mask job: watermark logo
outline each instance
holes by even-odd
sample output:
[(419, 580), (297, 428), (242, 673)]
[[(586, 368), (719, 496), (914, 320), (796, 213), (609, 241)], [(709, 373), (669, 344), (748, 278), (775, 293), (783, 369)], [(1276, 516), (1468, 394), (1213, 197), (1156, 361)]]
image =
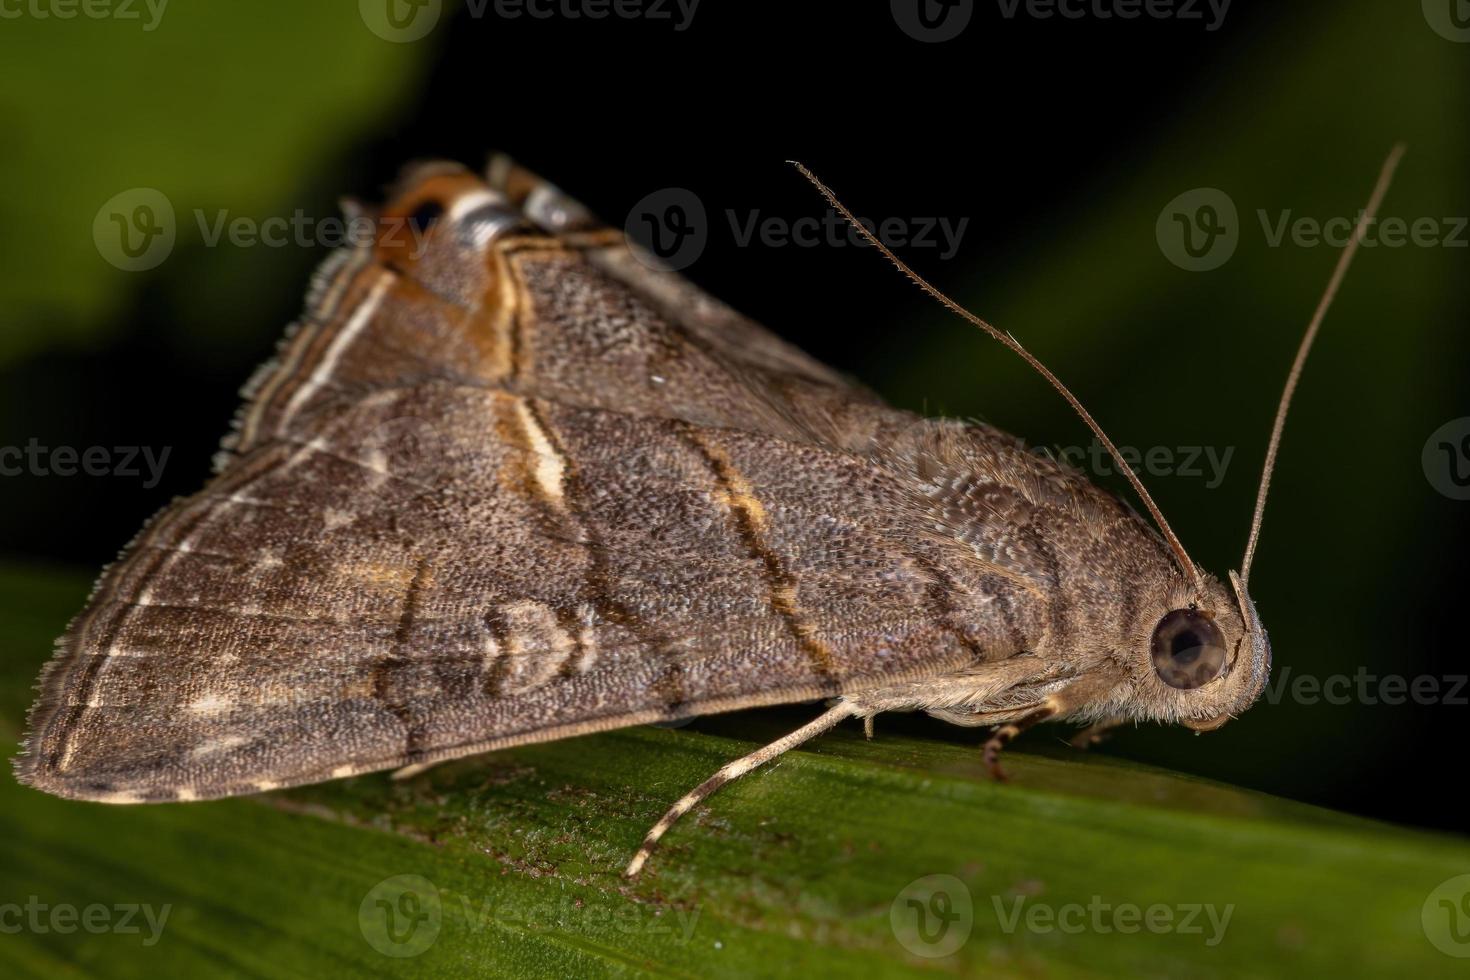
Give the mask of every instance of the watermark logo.
[[(1402, 217), (1391, 216), (1369, 220), (1363, 228), (1362, 248), (1382, 247), (1397, 248), (1412, 244), (1417, 247), (1466, 248), (1470, 243), (1465, 234), (1470, 219), (1463, 217), (1420, 217), (1410, 221)], [(1274, 249), (1286, 243), (1302, 248), (1329, 247), (1340, 250), (1351, 240), (1358, 217), (1338, 216), (1322, 220), (1309, 216), (1294, 217), (1290, 208), (1280, 211), (1273, 217), (1263, 208), (1257, 214), (1265, 242)]]
[(904, 948), (915, 955), (927, 958), (937, 958), (952, 955), (968, 941), (974, 925), (973, 897), (964, 882), (952, 875), (935, 873), (910, 882), (894, 899), (890, 907), (890, 925), (895, 937)]
[[(1222, 26), (1232, 0), (996, 0), (997, 13), (1007, 21), (1022, 17), (1034, 20), (1095, 20), (1099, 21), (1148, 19), (1203, 23), (1206, 32), (1214, 32)], [(974, 0), (889, 0), (894, 22), (911, 38), (927, 44), (952, 40), (966, 29), (974, 13)]]
[(1201, 936), (1206, 947), (1215, 947), (1223, 940), (1235, 907), (1233, 903), (1221, 907), (1210, 903), (1152, 904), (1144, 906), (1129, 902), (1112, 903), (1095, 894), (1087, 903), (1066, 903), (1058, 905), (1035, 901), (1022, 894), (1008, 902), (996, 894), (991, 902), (1003, 933), (1012, 934), (1019, 929), (1035, 934), (1136, 934), (1141, 932)]
[(925, 43), (937, 43), (951, 40), (960, 35), (968, 25), (974, 13), (974, 0), (890, 0), (891, 13), (895, 22), (910, 38)]
[(376, 950), (384, 955), (397, 958), (417, 956), (431, 947), (438, 937), (442, 921), (441, 901), (437, 886), (421, 875), (407, 874), (394, 876), (378, 882), (363, 898), (358, 913), (359, 926), (364, 939)]
[[(298, 208), (288, 214), (260, 217), (234, 214), (226, 209), (206, 210), (198, 207), (182, 218), (186, 227), (190, 215), (203, 247), (329, 248), (379, 246), (396, 249), (412, 259), (420, 258), (427, 248), (431, 227), (408, 216), (379, 216), (361, 212), (317, 218)], [(121, 270), (138, 272), (154, 269), (168, 259), (176, 244), (180, 222), (168, 197), (154, 188), (133, 188), (112, 197), (98, 212), (93, 221), (93, 239), (102, 258)]]
[(1460, 43), (1470, 42), (1470, 0), (1422, 0), (1423, 14), (1430, 27), (1438, 34), (1448, 40)]
[[(742, 216), (731, 208), (724, 213), (737, 246), (747, 247), (756, 242), (769, 248), (796, 247), (840, 247), (866, 245), (868, 239), (834, 210), (829, 210), (822, 216), (805, 216), (792, 220), (777, 216), (763, 216), (759, 209)], [(890, 250), (939, 249), (939, 259), (948, 260), (956, 255), (970, 218), (953, 219), (939, 216), (889, 217), (879, 220), (856, 216), (858, 224)]]
[[(464, 0), (462, 15), (477, 20), (492, 16), (503, 21), (515, 21), (525, 18), (536, 20), (596, 21), (611, 18), (669, 23), (676, 33), (689, 29), (701, 0)], [(442, 0), (359, 0), (359, 10), (362, 20), (373, 33), (385, 40), (396, 43), (412, 43), (425, 37), (437, 26), (442, 14)]]
[(701, 0), (466, 0), (466, 9), (471, 17), (484, 17), (488, 7), (500, 19), (513, 20), (523, 17), (535, 19), (600, 20), (615, 17), (621, 19), (671, 23), (676, 33), (689, 29)]
[(429, 34), (437, 24), (442, 14), (442, 0), (359, 0), (359, 13), (367, 28), (383, 40), (395, 43), (410, 43), (420, 40)]
[(30, 895), (25, 903), (0, 903), (0, 934), (18, 934), (24, 932), (35, 934), (70, 934), (80, 931), (92, 934), (140, 935), (142, 947), (151, 947), (159, 942), (172, 908), (170, 902), (157, 907), (147, 903), (90, 904), (80, 907), (72, 903), (43, 903), (37, 895)]
[[(1196, 445), (1156, 445), (1140, 447), (1123, 444), (1115, 445), (1120, 461), (1095, 437), (1087, 445), (1030, 444), (1023, 440), (1016, 440), (1016, 449), (1040, 460), (1082, 472), (1095, 479), (1124, 475), (1125, 469), (1144, 479), (1175, 478), (1202, 481), (1205, 489), (1214, 490), (1223, 485), (1236, 452), (1236, 446)], [(910, 439), (921, 445), (944, 441), (950, 431), (961, 432), (972, 426), (985, 424), (983, 420), (921, 417), (909, 423), (904, 439)]]
[[(1161, 211), (1156, 222), (1156, 239), (1163, 254), (1175, 265), (1191, 271), (1207, 271), (1221, 267), (1233, 254), (1244, 231), (1233, 199), (1219, 188), (1195, 188), (1172, 199)], [(1375, 217), (1363, 224), (1361, 243), (1363, 248), (1398, 248), (1411, 245), (1422, 248), (1470, 248), (1466, 231), (1470, 218), (1459, 216), (1423, 216), (1411, 219), (1397, 216)], [(1295, 214), (1292, 208), (1254, 211), (1262, 239), (1268, 247), (1327, 248), (1341, 249), (1350, 242), (1362, 213), (1321, 218)]]
[(152, 32), (158, 27), (169, 0), (0, 0), (0, 20), (16, 20), (24, 18), (39, 20), (71, 20), (79, 16), (92, 20), (137, 21), (145, 32)]
[(687, 268), (699, 258), (708, 243), (709, 225), (706, 210), (700, 198), (691, 190), (676, 187), (657, 190), (643, 197), (630, 211), (625, 224), (625, 232), (629, 239), (639, 244), (664, 267), (676, 270)]
[(42, 445), (34, 436), (24, 446), (0, 446), (0, 477), (14, 477), (26, 475), (35, 477), (110, 476), (132, 479), (142, 478), (144, 489), (153, 489), (160, 481), (172, 448), (163, 446), (161, 450), (146, 446), (92, 446), (84, 448)]
[(1470, 417), (1462, 417), (1447, 422), (1434, 431), (1425, 442), (1421, 455), (1421, 463), (1427, 480), (1434, 489), (1446, 497), (1456, 500), (1470, 500)]
[(1410, 703), (1420, 706), (1440, 705), (1464, 706), (1470, 703), (1467, 675), (1418, 675), (1411, 677), (1394, 674), (1378, 675), (1361, 666), (1352, 674), (1334, 674), (1323, 677), (1310, 674), (1293, 675), (1293, 667), (1287, 663), (1275, 671), (1265, 690), (1264, 698), (1269, 705), (1285, 701), (1310, 706), (1321, 704), (1340, 706), (1351, 704), (1399, 706)]
[[(665, 188), (645, 196), (630, 211), (623, 230), (664, 268), (683, 269), (694, 263), (704, 251), (713, 229), (708, 212), (698, 196), (686, 188)], [(743, 212), (726, 208), (721, 216), (736, 247), (801, 248), (861, 246), (869, 243), (863, 234), (832, 209), (821, 215), (806, 215), (793, 219), (764, 213), (757, 209)], [(943, 261), (955, 257), (970, 219), (939, 216), (888, 217), (877, 220), (860, 216), (855, 219), (864, 231), (892, 250), (935, 249)]]
[(213, 248), (223, 243), (238, 248), (266, 247), (337, 248), (346, 246), (361, 247), (377, 244), (386, 248), (401, 249), (412, 259), (420, 258), (426, 249), (429, 227), (416, 222), (409, 216), (376, 216), (358, 212), (345, 218), (336, 216), (317, 218), (297, 208), (289, 216), (279, 215), (262, 218), (231, 214), (228, 210), (218, 209), (212, 215), (199, 208), (192, 213), (204, 247)]
[(1177, 267), (1190, 271), (1209, 271), (1223, 265), (1233, 254), (1239, 242), (1240, 228), (1235, 203), (1224, 191), (1211, 187), (1201, 187), (1189, 190), (1175, 197), (1164, 206), (1156, 221), (1156, 240), (1165, 257)]
[(565, 894), (553, 900), (531, 904), (520, 902), (497, 905), (493, 897), (477, 901), (466, 894), (443, 899), (434, 883), (421, 875), (406, 874), (390, 877), (378, 883), (363, 897), (358, 914), (361, 933), (374, 950), (397, 959), (416, 956), (428, 950), (438, 939), (447, 911), (452, 928), (474, 935), (507, 929), (538, 934), (556, 930), (612, 929), (625, 936), (666, 937), (683, 946), (693, 939), (701, 912), (701, 905), (646, 906), (638, 904), (586, 904)]
[(384, 421), (375, 427), (369, 438), (364, 441), (364, 464), (375, 471), (407, 477), (417, 473), (429, 457), (426, 445), (436, 430), (432, 422), (415, 416), (398, 416)]
[(1427, 897), (1421, 909), (1421, 924), (1426, 937), (1435, 948), (1449, 956), (1459, 958), (1470, 958), (1470, 874), (1461, 874), (1440, 883)]
[(1044, 20), (1056, 17), (1072, 20), (1132, 20), (1141, 18), (1187, 22), (1203, 21), (1207, 33), (1220, 29), (1228, 12), (1231, 0), (997, 0), (1003, 18), (1010, 20), (1022, 14), (1030, 18)]
[[(1215, 489), (1222, 485), (1236, 447), (1194, 446), (1152, 446), (1145, 449), (1120, 444), (1117, 449), (1128, 467), (1140, 477), (1202, 479), (1206, 489)], [(1108, 477), (1117, 473), (1116, 462), (1099, 440), (1094, 439), (1087, 447), (1069, 446), (1054, 450), (1038, 450), (1065, 464), (1096, 477)]]
[(109, 199), (98, 211), (93, 222), (93, 239), (99, 253), (110, 264), (125, 271), (145, 271), (156, 267), (166, 259), (174, 247), (177, 231), (174, 211), (170, 200), (159, 190), (147, 187), (137, 187), (122, 192)]

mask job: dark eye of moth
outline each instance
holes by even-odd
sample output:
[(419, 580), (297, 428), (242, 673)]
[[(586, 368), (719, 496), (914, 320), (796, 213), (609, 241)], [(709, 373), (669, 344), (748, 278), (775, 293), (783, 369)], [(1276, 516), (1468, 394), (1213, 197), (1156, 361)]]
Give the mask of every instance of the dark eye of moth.
[(416, 232), (422, 233), (428, 230), (444, 212), (444, 206), (437, 200), (429, 199), (418, 205), (408, 218), (408, 222)]
[(1222, 634), (1210, 618), (1195, 610), (1182, 609), (1169, 612), (1156, 626), (1151, 643), (1152, 660), (1157, 673), (1164, 682), (1172, 687), (1186, 690), (1200, 687), (1219, 676), (1225, 664), (1227, 652)]

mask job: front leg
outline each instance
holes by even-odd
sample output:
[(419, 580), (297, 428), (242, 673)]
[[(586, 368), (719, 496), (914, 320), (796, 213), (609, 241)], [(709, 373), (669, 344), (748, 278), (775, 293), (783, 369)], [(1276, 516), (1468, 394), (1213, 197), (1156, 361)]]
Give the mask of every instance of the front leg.
[(1098, 744), (1106, 738), (1111, 731), (1122, 725), (1127, 723), (1130, 719), (1123, 717), (1109, 717), (1095, 723), (1077, 733), (1070, 741), (1072, 747), (1083, 750)]
[(1037, 709), (1013, 721), (997, 727), (983, 747), (983, 757), (991, 778), (1000, 781), (1007, 781), (1009, 777), (999, 763), (1000, 754), (1014, 738), (1031, 727), (1056, 715), (1058, 710), (1052, 702), (1047, 702)]
[[(991, 777), (999, 781), (1006, 781), (1008, 776), (999, 764), (999, 756), (1006, 746), (1017, 736), (1038, 723), (1057, 716), (1063, 710), (1056, 698), (1048, 698), (1037, 706), (1018, 715), (1014, 711), (979, 712), (951, 709), (929, 709), (926, 713), (935, 718), (964, 727), (997, 726), (982, 748), (983, 757)], [(1000, 719), (1008, 716), (1010, 720), (1002, 723)]]

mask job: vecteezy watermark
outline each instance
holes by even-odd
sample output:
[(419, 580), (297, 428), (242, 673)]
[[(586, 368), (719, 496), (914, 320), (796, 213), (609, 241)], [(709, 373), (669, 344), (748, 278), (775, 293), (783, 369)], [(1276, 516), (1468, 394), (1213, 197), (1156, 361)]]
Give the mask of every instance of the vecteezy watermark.
[(1002, 17), (1009, 20), (1021, 16), (1038, 19), (1057, 17), (1073, 20), (1132, 20), (1136, 19), (1173, 20), (1184, 22), (1203, 22), (1206, 31), (1213, 32), (1221, 27), (1232, 0), (996, 0)]
[(1470, 874), (1462, 874), (1443, 881), (1430, 892), (1421, 908), (1421, 925), (1426, 937), (1435, 948), (1449, 956), (1459, 958), (1470, 958)]
[[(1059, 19), (1074, 20), (1128, 20), (1145, 19), (1203, 23), (1205, 31), (1212, 32), (1221, 28), (1232, 0), (994, 0), (998, 13), (1005, 21), (1022, 17), (1039, 20)], [(910, 38), (927, 43), (943, 42), (959, 36), (971, 22), (975, 7), (974, 0), (890, 0), (890, 11), (895, 22)]]
[(145, 271), (156, 267), (166, 259), (174, 247), (177, 229), (173, 207), (166, 195), (154, 188), (136, 187), (119, 193), (105, 202), (95, 215), (93, 223), (93, 238), (98, 251), (107, 262), (124, 271)]
[(890, 926), (895, 937), (904, 948), (915, 955), (927, 958), (937, 958), (952, 955), (967, 942), (974, 926), (974, 912), (972, 895), (963, 881), (949, 874), (933, 874), (912, 881), (901, 890), (890, 905)]
[(1421, 463), (1427, 480), (1434, 489), (1446, 497), (1456, 500), (1470, 500), (1470, 417), (1461, 417), (1447, 422), (1434, 431), (1426, 441), (1421, 453)]
[[(746, 247), (755, 242), (767, 247), (837, 247), (866, 244), (864, 237), (834, 210), (828, 210), (822, 217), (806, 216), (792, 220), (774, 216), (764, 216), (757, 209), (743, 216), (728, 208), (725, 214), (737, 246)], [(890, 217), (879, 220), (857, 217), (859, 224), (890, 249), (939, 249), (939, 259), (947, 260), (954, 257), (969, 221), (967, 217), (955, 219), (939, 216), (917, 216), (908, 218)]]
[(80, 907), (75, 904), (42, 902), (38, 895), (29, 895), (25, 903), (0, 903), (0, 934), (45, 933), (70, 934), (80, 931), (92, 934), (140, 935), (143, 947), (152, 947), (158, 943), (172, 908), (171, 902), (157, 907), (147, 903), (88, 904)]
[(1221, 907), (1211, 903), (1155, 903), (1144, 906), (1129, 902), (1112, 903), (1095, 894), (1086, 904), (1079, 903), (1049, 904), (1020, 894), (1009, 900), (994, 894), (992, 903), (1001, 931), (1009, 935), (1021, 930), (1035, 934), (1061, 933), (1132, 934), (1140, 933), (1194, 935), (1202, 936), (1205, 947), (1215, 947), (1223, 940), (1235, 907), (1233, 903)]
[(895, 22), (910, 38), (927, 43), (936, 43), (950, 40), (960, 35), (968, 25), (974, 13), (974, 0), (890, 0), (890, 11)]
[(1470, 3), (1465, 0), (1422, 0), (1422, 7), (1425, 18), (1431, 29), (1445, 39), (1460, 43), (1470, 42)]
[(359, 0), (359, 15), (368, 29), (384, 40), (396, 43), (410, 43), (426, 37), (436, 26), (443, 12), (443, 0)]
[(421, 226), (406, 216), (374, 216), (363, 214), (318, 218), (296, 208), (290, 216), (269, 216), (264, 218), (233, 216), (226, 210), (216, 210), (212, 215), (196, 208), (194, 215), (201, 239), (206, 247), (214, 248), (222, 243), (241, 248), (261, 246), (275, 248), (292, 247), (311, 248), (321, 246), (332, 248), (377, 244), (405, 250), (410, 257), (417, 258), (423, 254), (427, 238), (427, 226)]
[(701, 913), (701, 906), (653, 907), (635, 904), (623, 904), (616, 906), (578, 904), (576, 900), (564, 895), (555, 899), (530, 904), (496, 905), (491, 898), (475, 903), (467, 896), (459, 896), (460, 913), (472, 932), (479, 932), (494, 925), (532, 932), (593, 927), (608, 928), (623, 935), (667, 937), (677, 944), (687, 944), (692, 938)]
[(442, 905), (438, 889), (431, 881), (419, 875), (408, 874), (394, 876), (380, 881), (369, 890), (360, 903), (358, 916), (359, 928), (365, 940), (376, 950), (386, 956), (401, 958), (419, 955), (431, 947), (438, 937), (442, 921)]
[[(1372, 219), (1364, 227), (1362, 248), (1378, 247), (1397, 248), (1409, 245), (1425, 248), (1439, 247), (1464, 248), (1470, 245), (1466, 232), (1470, 217), (1420, 217), (1412, 220), (1392, 216)], [(1273, 215), (1261, 208), (1257, 213), (1265, 240), (1270, 247), (1276, 248), (1285, 243), (1304, 248), (1326, 246), (1337, 249), (1344, 247), (1351, 238), (1358, 217), (1339, 216), (1321, 220), (1308, 216), (1293, 217), (1290, 209), (1282, 210)]]
[[(378, 244), (402, 250), (414, 259), (421, 256), (426, 246), (428, 227), (407, 216), (374, 216), (363, 213), (317, 218), (298, 208), (288, 215), (258, 217), (232, 214), (226, 209), (194, 209), (191, 213), (200, 240), (207, 249), (227, 245), (239, 248), (266, 247), (334, 248)], [(178, 224), (171, 200), (158, 189), (141, 187), (122, 192), (105, 202), (93, 220), (93, 239), (99, 253), (107, 262), (124, 271), (145, 271), (157, 267), (171, 254), (178, 237)]]
[[(1201, 187), (1184, 192), (1165, 204), (1156, 221), (1156, 239), (1163, 254), (1175, 265), (1190, 271), (1208, 271), (1222, 266), (1234, 253), (1244, 231), (1233, 199), (1219, 188)], [(1470, 246), (1470, 238), (1466, 232), (1470, 217), (1456, 216), (1406, 218), (1393, 216), (1374, 218), (1364, 224), (1362, 244), (1364, 248), (1434, 247), (1459, 248)], [(1342, 248), (1350, 241), (1360, 215), (1321, 217), (1296, 215), (1292, 209), (1271, 210), (1260, 208), (1255, 213), (1264, 243), (1273, 249), (1288, 245), (1301, 248)]]
[(139, 22), (143, 31), (151, 32), (158, 27), (169, 0), (0, 0), (0, 20), (17, 20), (25, 18), (39, 20), (70, 20), (80, 17), (93, 20), (114, 20), (126, 22)]
[(462, 923), (473, 935), (494, 927), (513, 927), (519, 931), (537, 932), (593, 924), (605, 926), (626, 935), (663, 936), (683, 945), (691, 940), (700, 915), (700, 907), (651, 907), (629, 904), (615, 908), (599, 905), (583, 905), (566, 896), (539, 903), (495, 904), (493, 899), (476, 900), (462, 894), (455, 903), (446, 901), (432, 881), (420, 875), (404, 873), (380, 881), (367, 892), (359, 906), (358, 923), (365, 940), (380, 953), (397, 958), (416, 956), (431, 948), (450, 918), (451, 928)]
[(676, 32), (687, 30), (696, 14), (701, 0), (465, 0), (466, 9), (472, 17), (484, 17), (487, 9), (500, 19), (513, 20), (523, 17), (542, 20), (558, 19), (569, 20), (599, 20), (613, 18), (667, 23)]
[[(1192, 446), (1153, 446), (1146, 449), (1123, 445), (1117, 447), (1127, 466), (1140, 476), (1205, 479), (1205, 489), (1216, 489), (1222, 484), (1236, 447)], [(1097, 477), (1111, 476), (1117, 472), (1116, 462), (1100, 441), (1094, 439), (1088, 447), (1069, 446), (1054, 450), (1040, 450), (1067, 464)]]
[[(624, 226), (627, 236), (656, 258), (663, 268), (684, 269), (696, 262), (711, 239), (711, 224), (704, 204), (694, 192), (684, 188), (664, 188), (644, 196), (631, 208)], [(863, 236), (832, 209), (821, 216), (808, 215), (790, 219), (753, 210), (744, 212), (726, 208), (722, 216), (734, 243), (741, 248), (757, 245), (772, 248), (839, 247), (866, 244)], [(955, 256), (970, 219), (933, 216), (858, 218), (860, 224), (890, 249), (937, 249), (942, 260)]]
[(1323, 677), (1309, 674), (1294, 675), (1290, 664), (1278, 668), (1266, 686), (1264, 696), (1267, 703), (1276, 704), (1286, 701), (1304, 705), (1325, 704), (1339, 706), (1351, 704), (1399, 706), (1403, 704), (1461, 706), (1470, 705), (1470, 675), (1418, 675), (1411, 677), (1394, 674), (1378, 675), (1361, 666), (1352, 674), (1334, 674)]
[[(1234, 903), (1221, 906), (1210, 903), (1156, 903), (1110, 902), (1095, 894), (1088, 902), (1048, 903), (1025, 894), (1009, 896), (991, 895), (991, 905), (999, 930), (1008, 935), (1021, 931), (1036, 934), (1135, 934), (1140, 933), (1198, 935), (1206, 946), (1213, 947), (1222, 942), (1235, 908)], [(890, 926), (897, 941), (912, 954), (932, 959), (954, 954), (967, 942), (975, 927), (976, 909), (969, 888), (959, 879), (949, 874), (935, 874), (916, 879), (901, 890), (890, 905)]]
[(365, 465), (379, 472), (405, 476), (416, 474), (434, 454), (429, 449), (441, 429), (431, 421), (414, 416), (396, 416), (377, 424), (362, 445)]
[(709, 223), (703, 202), (694, 192), (685, 188), (675, 187), (657, 190), (641, 198), (630, 211), (623, 229), (628, 239), (642, 246), (667, 268), (683, 269), (693, 264), (703, 252), (709, 240)]
[[(1204, 481), (1205, 488), (1212, 490), (1222, 486), (1236, 451), (1236, 446), (1190, 445), (1114, 446), (1122, 460), (1123, 467), (1099, 440), (1094, 438), (1085, 446), (1073, 445), (1029, 444), (1023, 439), (1013, 439), (1015, 448), (1036, 457), (1080, 471), (1096, 479), (1121, 475), (1124, 466), (1140, 477), (1196, 479)], [(908, 437), (922, 444), (943, 437), (944, 431), (986, 425), (983, 420), (934, 417), (917, 417), (910, 424)]]
[(0, 477), (15, 477), (26, 475), (38, 477), (109, 476), (133, 479), (146, 476), (143, 483), (144, 489), (153, 489), (159, 483), (172, 447), (119, 446), (115, 447), (95, 446), (80, 448), (67, 446), (47, 447), (34, 436), (24, 446), (0, 446)]
[[(463, 0), (463, 15), (477, 20), (492, 16), (501, 20), (601, 20), (612, 18), (670, 24), (675, 33), (688, 30), (701, 0)], [(363, 21), (372, 32), (385, 40), (398, 43), (413, 42), (426, 37), (438, 23), (443, 11), (443, 0), (359, 0), (359, 12)]]
[(1240, 239), (1240, 229), (1234, 201), (1223, 191), (1209, 186), (1189, 190), (1175, 197), (1164, 206), (1155, 222), (1156, 239), (1163, 254), (1176, 266), (1191, 271), (1207, 271), (1223, 265), (1234, 253)]

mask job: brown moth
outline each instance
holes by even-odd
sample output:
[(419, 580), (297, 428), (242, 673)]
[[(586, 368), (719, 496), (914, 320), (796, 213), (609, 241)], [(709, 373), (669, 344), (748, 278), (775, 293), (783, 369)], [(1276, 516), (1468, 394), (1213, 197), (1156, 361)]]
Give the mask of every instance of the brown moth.
[[(763, 705), (829, 699), (830, 708), (805, 727), (723, 769), (680, 801), (653, 829), (627, 871), (634, 875), (673, 820), (722, 784), (848, 718), (919, 709), (955, 724), (997, 726), (984, 751), (993, 773), (1003, 745), (1039, 720), (1069, 720), (1101, 728), (1136, 720), (1214, 729), (1252, 704), (1266, 684), (1271, 649), (1245, 586), (1267, 481), (1263, 481), (1243, 570), (1226, 585), (1197, 569), (1134, 477), (1158, 531), (1118, 498), (989, 425), (923, 419), (892, 408), (635, 251), (558, 190), (502, 158), (482, 178), (447, 163), (414, 167), (380, 215), (378, 240), (332, 255), (312, 284), (304, 316), (254, 382), (210, 484), (157, 516), (106, 572), (44, 671), (16, 771), (20, 781), (58, 796), (115, 803), (211, 799), (437, 762), (528, 742)], [(1267, 475), (1302, 358), (1399, 154), (1394, 151), (1297, 356), (1268, 451)], [(972, 317), (899, 263), (920, 285), (1022, 354), (1057, 386), (1112, 449), (1076, 399), (1009, 336)]]

